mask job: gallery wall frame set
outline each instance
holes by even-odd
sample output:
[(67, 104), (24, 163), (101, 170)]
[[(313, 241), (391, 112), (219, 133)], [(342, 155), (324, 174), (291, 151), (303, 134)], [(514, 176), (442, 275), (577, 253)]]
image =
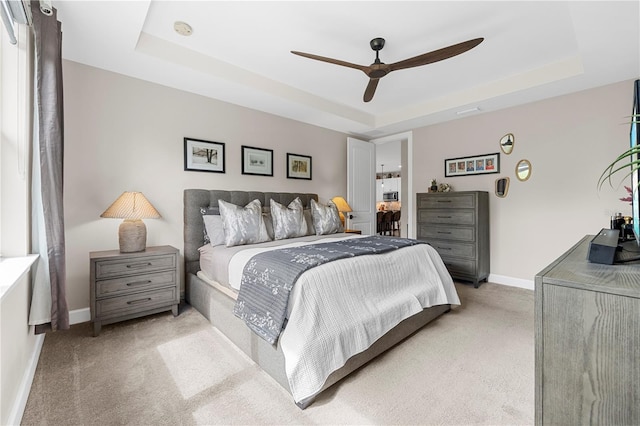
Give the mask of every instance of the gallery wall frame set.
[(491, 153), (482, 155), (445, 159), (444, 163), (445, 171), (445, 177), (465, 176), (485, 174), (500, 173), (500, 153)]
[[(184, 137), (184, 171), (200, 171), (218, 173), (225, 173), (225, 143)], [(241, 159), (242, 163), (241, 174), (246, 175), (273, 176), (273, 150), (241, 145)], [(312, 180), (312, 157), (300, 154), (286, 153), (287, 178)]]
[(208, 141), (184, 137), (184, 171), (199, 171), (219, 173), (225, 173), (225, 143)]

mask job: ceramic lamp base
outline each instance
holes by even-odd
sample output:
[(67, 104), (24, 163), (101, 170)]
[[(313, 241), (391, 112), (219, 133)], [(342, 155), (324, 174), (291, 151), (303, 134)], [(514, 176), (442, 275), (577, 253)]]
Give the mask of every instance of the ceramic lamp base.
[(121, 224), (119, 228), (119, 240), (120, 252), (125, 253), (145, 251), (146, 247), (146, 227), (143, 221), (139, 219), (125, 219)]

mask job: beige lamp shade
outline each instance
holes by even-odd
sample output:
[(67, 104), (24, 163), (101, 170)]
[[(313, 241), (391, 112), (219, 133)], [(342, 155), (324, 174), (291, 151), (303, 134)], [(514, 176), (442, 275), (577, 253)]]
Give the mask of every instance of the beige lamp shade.
[(146, 227), (144, 223), (141, 219), (150, 218), (160, 218), (161, 216), (153, 206), (141, 192), (129, 192), (125, 192), (104, 212), (99, 216), (105, 218), (120, 218), (125, 219), (121, 224), (119, 228), (119, 239), (120, 251), (126, 253), (144, 251), (146, 248)]
[(345, 226), (345, 217), (343, 213), (348, 212), (352, 212), (353, 210), (352, 209), (346, 200), (341, 196), (337, 196), (332, 198), (332, 202), (336, 205), (337, 208), (340, 213), (340, 217), (343, 227)]

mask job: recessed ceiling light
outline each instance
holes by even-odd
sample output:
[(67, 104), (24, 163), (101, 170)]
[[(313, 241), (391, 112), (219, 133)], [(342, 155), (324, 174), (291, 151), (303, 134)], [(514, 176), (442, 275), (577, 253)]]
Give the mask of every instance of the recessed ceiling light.
[(192, 27), (188, 24), (184, 22), (180, 21), (176, 21), (174, 24), (174, 30), (179, 34), (185, 36), (189, 36), (193, 33)]

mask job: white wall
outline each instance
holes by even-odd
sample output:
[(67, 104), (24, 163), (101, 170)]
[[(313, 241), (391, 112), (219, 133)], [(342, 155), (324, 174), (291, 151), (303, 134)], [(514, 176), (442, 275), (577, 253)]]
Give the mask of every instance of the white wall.
[[(430, 179), (448, 183), (456, 190), (484, 190), (490, 192), (491, 242), (491, 274), (531, 281), (537, 273), (586, 234), (593, 234), (609, 226), (609, 217), (613, 212), (632, 213), (629, 205), (618, 200), (626, 194), (623, 187), (597, 189), (597, 181), (604, 168), (629, 146), (629, 115), (632, 110), (632, 80), (521, 106), (414, 130), (413, 183), (415, 192), (426, 192)], [(514, 150), (510, 155), (501, 154), (500, 174), (444, 178), (444, 159), (499, 152), (499, 140), (505, 133), (515, 134)], [(515, 165), (521, 159), (528, 159), (532, 164), (532, 175), (528, 181), (520, 182), (515, 177)], [(501, 200), (494, 195), (494, 179), (508, 175), (511, 180), (508, 196)]]
[[(63, 61), (65, 116), (65, 157), (64, 196), (67, 274), (67, 299), (70, 311), (89, 307), (89, 251), (118, 249), (117, 233), (120, 220), (99, 218), (100, 214), (125, 190), (141, 191), (162, 215), (162, 219), (145, 220), (148, 232), (147, 246), (170, 244), (183, 250), (183, 188), (301, 192), (315, 192), (324, 200), (346, 193), (346, 135), (275, 116), (68, 61)], [(226, 174), (184, 171), (183, 136), (226, 143)], [(241, 175), (241, 145), (274, 149), (274, 177)], [(286, 152), (312, 156), (312, 181), (286, 178)]]
[(0, 345), (0, 386), (2, 398), (0, 398), (0, 425), (18, 424), (24, 410), (44, 338), (44, 335), (35, 335), (33, 326), (28, 326), (29, 309), (31, 294), (30, 275), (27, 270), (17, 281), (13, 287), (0, 298), (0, 333), (2, 341)]

